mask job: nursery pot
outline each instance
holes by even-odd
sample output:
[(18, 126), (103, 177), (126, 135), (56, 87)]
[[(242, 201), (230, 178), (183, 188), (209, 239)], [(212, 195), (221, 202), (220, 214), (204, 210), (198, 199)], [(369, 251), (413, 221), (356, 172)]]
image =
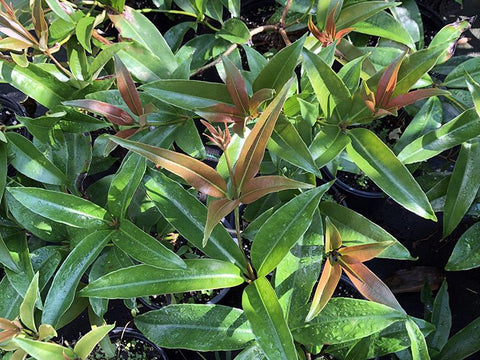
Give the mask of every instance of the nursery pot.
[[(15, 115), (23, 116), (27, 115), (24, 108), (19, 104), (11, 99), (6, 95), (0, 94), (0, 124), (7, 126), (17, 125), (20, 122), (16, 119)], [(16, 129), (14, 131), (26, 137), (30, 137), (30, 135), (25, 127)]]
[[(226, 289), (221, 289), (219, 293), (217, 294), (211, 299), (204, 304), (216, 304), (222, 300), (228, 292), (230, 289), (228, 288), (224, 288)], [(146, 301), (144, 298), (138, 298), (138, 301), (149, 310), (157, 310), (163, 307), (162, 305), (151, 302)], [(171, 296), (172, 295), (169, 294), (165, 295), (165, 299), (166, 305), (164, 306), (171, 304)]]
[[(127, 351), (127, 355), (131, 353), (135, 353), (135, 350), (142, 351), (148, 349), (148, 353), (144, 353), (145, 355), (144, 359), (165, 360), (169, 360), (164, 351), (164, 350), (149, 340), (142, 334), (134, 329), (128, 328), (116, 327), (110, 332), (109, 337), (115, 344), (117, 340), (123, 341), (128, 341), (127, 348), (123, 351)], [(116, 359), (130, 359), (130, 357), (123, 357), (121, 353), (117, 355)], [(144, 345), (138, 345), (139, 343)]]
[(335, 185), (340, 189), (350, 194), (363, 198), (376, 199), (385, 197), (383, 192), (369, 192), (357, 189), (351, 186), (339, 179), (333, 176), (333, 175), (325, 166), (320, 170), (327, 180), (335, 180)]

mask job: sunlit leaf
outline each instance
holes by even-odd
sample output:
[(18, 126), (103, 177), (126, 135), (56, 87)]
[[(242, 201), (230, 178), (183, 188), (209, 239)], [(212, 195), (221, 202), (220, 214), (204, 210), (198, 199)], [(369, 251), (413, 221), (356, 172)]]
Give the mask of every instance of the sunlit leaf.
[(117, 86), (120, 93), (125, 102), (129, 108), (135, 115), (139, 116), (143, 114), (144, 112), (140, 98), (132, 78), (128, 70), (117, 56), (115, 59), (115, 72), (117, 80)]
[(108, 103), (96, 100), (84, 99), (80, 99), (78, 100), (66, 101), (62, 104), (66, 105), (82, 108), (102, 115), (106, 117), (111, 123), (119, 125), (132, 125), (134, 122), (133, 118), (125, 111), (116, 106), (112, 105)]

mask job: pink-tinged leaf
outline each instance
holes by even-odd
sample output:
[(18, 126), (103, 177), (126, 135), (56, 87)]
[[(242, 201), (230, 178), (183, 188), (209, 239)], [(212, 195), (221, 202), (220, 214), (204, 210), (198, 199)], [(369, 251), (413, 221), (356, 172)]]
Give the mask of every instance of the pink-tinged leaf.
[(339, 249), (342, 245), (342, 241), (341, 236), (338, 230), (332, 222), (327, 216), (325, 219), (325, 242), (324, 246), (325, 248), (325, 252), (327, 253), (331, 251)]
[(340, 39), (344, 37), (349, 33), (355, 29), (353, 28), (348, 28), (340, 30), (335, 34), (335, 40), (336, 40)]
[(424, 89), (415, 90), (411, 92), (397, 96), (390, 101), (388, 103), (385, 107), (385, 109), (398, 109), (405, 106), (412, 104), (421, 99), (428, 98), (434, 96), (446, 95), (450, 94), (448, 91), (440, 89), (434, 88), (430, 88)]
[(339, 252), (342, 257), (342, 260), (349, 264), (368, 261), (374, 258), (383, 252), (387, 248), (395, 242), (387, 241), (384, 242), (378, 242), (367, 244), (358, 245), (345, 247), (340, 249)]
[(120, 93), (125, 102), (129, 108), (135, 115), (139, 116), (143, 114), (144, 112), (140, 98), (134, 82), (128, 70), (125, 66), (117, 56), (115, 56), (115, 70), (117, 81), (117, 86)]
[(249, 98), (245, 83), (243, 78), (239, 70), (233, 63), (233, 62), (226, 57), (222, 57), (222, 59), (226, 75), (226, 83), (227, 89), (231, 97), (233, 102), (237, 108), (245, 116), (249, 114)]
[(368, 299), (388, 306), (403, 312), (405, 312), (389, 288), (372, 272), (362, 263), (358, 263), (356, 264), (348, 264), (348, 268), (342, 266), (349, 278), (362, 295)]
[(321, 276), (317, 286), (315, 292), (309, 311), (305, 321), (309, 322), (314, 318), (321, 312), (332, 296), (339, 281), (341, 276), (342, 270), (341, 266), (337, 263), (331, 264), (328, 257), (323, 268)]
[(203, 118), (212, 122), (222, 122), (226, 121), (230, 123), (244, 123), (245, 117), (238, 108), (225, 104), (216, 104), (208, 107), (195, 110), (196, 113)]
[(31, 1), (30, 0), (32, 16), (32, 21), (34, 26), (35, 32), (39, 40), (39, 46), (41, 50), (46, 50), (48, 46), (47, 47), (48, 39), (48, 27), (47, 23), (45, 19), (44, 12), (42, 6), (42, 0), (35, 0)]
[(265, 88), (259, 90), (253, 94), (249, 101), (249, 112), (252, 117), (257, 117), (258, 113), (258, 109), (260, 105), (264, 103), (265, 101), (269, 100), (274, 97), (275, 92), (273, 89), (269, 89)]
[(363, 86), (360, 93), (363, 100), (368, 109), (373, 113), (375, 113), (375, 94), (371, 91), (366, 83), (367, 82), (362, 82)]
[(6, 35), (16, 39), (26, 41), (30, 41), (35, 44), (39, 44), (38, 43), (34, 36), (28, 32), (17, 19), (13, 7), (7, 5), (5, 1), (1, 0), (1, 5), (5, 8), (6, 12), (5, 12), (0, 9), (0, 31)]
[(390, 98), (394, 91), (396, 86), (398, 74), (402, 61), (406, 53), (403, 53), (390, 64), (386, 69), (382, 75), (379, 81), (376, 92), (376, 96), (375, 100), (376, 102), (376, 106), (380, 108), (386, 108), (385, 105), (389, 102)]
[(237, 188), (241, 191), (243, 185), (245, 181), (254, 177), (257, 173), (259, 169), (267, 143), (273, 131), (276, 122), (282, 110), (289, 89), (292, 83), (290, 79), (284, 86), (280, 92), (260, 116), (255, 125), (249, 134), (241, 150), (235, 169), (234, 178)]
[(229, 214), (240, 204), (240, 200), (236, 199), (237, 200), (223, 199), (217, 199), (209, 202), (208, 207), (207, 218), (205, 226), (204, 235), (202, 243), (202, 246), (205, 247), (207, 243), (211, 233), (215, 227), (223, 218)]
[(323, 33), (319, 31), (319, 30), (313, 22), (312, 18), (310, 15), (308, 22), (308, 28), (309, 30), (312, 34), (318, 40), (323, 43), (325, 39), (323, 38), (325, 37)]
[(335, 23), (335, 13), (338, 6), (338, 2), (333, 9), (330, 12), (326, 20), (325, 31), (329, 37), (329, 40), (333, 40), (335, 33), (336, 28)]
[(214, 197), (221, 198), (227, 197), (227, 185), (224, 179), (213, 169), (200, 161), (186, 155), (169, 150), (137, 142), (122, 139), (115, 137), (110, 137), (110, 140), (140, 155), (145, 157), (156, 164), (179, 176), (192, 186), (201, 192)]
[(25, 41), (12, 38), (6, 38), (0, 40), (0, 50), (5, 50), (9, 51), (11, 50), (16, 51), (20, 51), (28, 48), (32, 46), (32, 42), (25, 42)]
[(312, 188), (316, 187), (313, 185), (297, 181), (281, 176), (262, 176), (247, 180), (244, 184), (240, 198), (241, 202), (245, 204), (249, 204), (270, 193), (277, 192), (289, 189)]
[(0, 343), (6, 342), (8, 340), (12, 339), (16, 335), (15, 331), (11, 330), (5, 330), (0, 332)]
[(13, 322), (5, 318), (0, 318), (0, 329), (5, 330), (17, 330), (18, 328)]
[(64, 105), (67, 105), (82, 108), (105, 116), (111, 123), (119, 125), (130, 125), (134, 124), (134, 119), (125, 111), (115, 106), (108, 103), (96, 100), (84, 99), (78, 99), (80, 100), (75, 100), (63, 102)]
[(138, 128), (128, 128), (130, 129), (126, 129), (118, 131), (114, 136), (124, 139), (127, 139), (134, 134), (140, 129)]

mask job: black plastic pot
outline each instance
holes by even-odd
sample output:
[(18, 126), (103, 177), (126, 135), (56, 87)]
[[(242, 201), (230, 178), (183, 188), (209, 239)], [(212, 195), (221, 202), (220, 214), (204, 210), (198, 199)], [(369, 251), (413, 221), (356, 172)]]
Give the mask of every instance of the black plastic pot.
[(325, 166), (321, 170), (322, 174), (326, 179), (331, 180), (335, 180), (335, 185), (340, 189), (348, 193), (359, 197), (373, 199), (384, 198), (385, 196), (383, 192), (369, 192), (356, 189), (335, 177), (333, 175)]
[[(0, 94), (0, 124), (7, 126), (17, 125), (20, 122), (16, 119), (15, 115), (21, 116), (25, 116), (27, 115), (25, 110), (20, 104), (15, 101), (11, 99), (6, 95)], [(26, 137), (31, 138), (31, 137), (26, 128), (15, 129), (14, 131)]]
[[(225, 288), (220, 291), (217, 295), (210, 300), (205, 303), (207, 304), (216, 304), (222, 300), (228, 292), (230, 290), (229, 288)], [(157, 310), (161, 308), (162, 308), (162, 306), (152, 303), (147, 302), (144, 298), (138, 298), (138, 300), (146, 309), (151, 310)], [(166, 296), (168, 300), (170, 299), (170, 295), (166, 295)]]
[[(140, 341), (148, 345), (151, 349), (148, 354), (148, 359), (161, 360), (169, 360), (163, 349), (159, 347), (155, 344), (149, 340), (142, 334), (134, 329), (128, 328), (117, 327), (112, 330), (109, 335), (109, 336), (113, 343), (117, 340), (132, 339)], [(134, 351), (135, 348), (129, 348), (129, 353)], [(122, 357), (117, 357), (117, 359), (122, 359)]]

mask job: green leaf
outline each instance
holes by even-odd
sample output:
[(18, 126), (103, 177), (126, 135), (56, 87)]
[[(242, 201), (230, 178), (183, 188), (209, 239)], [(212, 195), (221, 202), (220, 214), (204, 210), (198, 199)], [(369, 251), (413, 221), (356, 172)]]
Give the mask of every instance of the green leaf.
[(349, 102), (350, 98), (350, 92), (339, 76), (333, 71), (331, 67), (327, 64), (318, 56), (306, 50), (303, 52), (304, 64), (308, 77), (325, 116), (329, 117), (334, 109), (337, 105), (345, 102)]
[(345, 148), (350, 142), (350, 138), (340, 130), (340, 128), (336, 126), (324, 126), (316, 135), (309, 148), (310, 152), (315, 160), (317, 167), (320, 168), (324, 166), (337, 157)]
[(44, 342), (27, 338), (20, 338), (18, 337), (14, 339), (14, 343), (31, 356), (36, 359), (61, 360), (65, 360), (64, 354), (71, 358), (75, 358), (75, 354), (71, 349), (61, 346), (57, 344), (48, 342)]
[[(18, 259), (17, 263), (20, 269), (20, 272), (14, 272), (6, 268), (4, 269), (6, 277), (16, 291), (23, 297), (24, 297), (34, 276), (34, 274), (25, 232), (18, 232), (4, 238), (6, 244), (8, 248)], [(41, 308), (41, 303), (38, 301), (38, 307)]]
[(241, 44), (246, 43), (250, 38), (250, 32), (248, 28), (245, 23), (241, 20), (236, 18), (231, 18), (224, 22), (222, 27), (216, 34), (216, 36), (226, 40), (232, 43)]
[(135, 318), (135, 325), (147, 338), (159, 346), (166, 348), (179, 348), (200, 351), (221, 351), (241, 349), (254, 338), (249, 324), (242, 310), (220, 305), (186, 304), (173, 304), (157, 310), (148, 312)]
[(174, 55), (160, 32), (149, 19), (138, 11), (126, 6), (123, 13), (119, 15), (109, 15), (111, 20), (119, 31), (122, 37), (132, 39), (144, 46), (150, 53), (159, 58), (163, 67), (170, 73), (174, 71), (177, 65)]
[(476, 136), (480, 135), (480, 120), (478, 115), (474, 109), (469, 109), (436, 130), (431, 131), (407, 145), (398, 155), (398, 159), (405, 164), (407, 164), (424, 161), (437, 155), (444, 151), (460, 144)]
[(60, 318), (67, 310), (71, 306), (74, 299), (76, 289), (82, 276), (88, 268), (95, 260), (103, 249), (111, 239), (114, 232), (109, 230), (99, 230), (92, 233), (79, 242), (77, 246), (71, 251), (55, 275), (51, 286), (45, 300), (45, 304), (42, 315), (42, 323), (49, 324), (56, 327)]
[(456, 271), (467, 270), (478, 267), (480, 266), (480, 236), (480, 222), (477, 222), (463, 233), (458, 240), (446, 265), (445, 269), (449, 271)]
[(319, 178), (321, 176), (313, 158), (312, 155), (294, 126), (288, 120), (281, 116), (276, 123), (274, 130), (267, 145), (267, 148), (278, 156), (295, 165), (300, 168), (317, 175)]
[(312, 220), (313, 214), (318, 205), (321, 198), (331, 185), (330, 182), (315, 189), (307, 191), (302, 194), (297, 196), (284, 205), (271, 216), (258, 231), (253, 242), (251, 251), (252, 263), (259, 276), (265, 276), (273, 270), (308, 229)]
[[(7, 178), (7, 148), (7, 144), (4, 142), (0, 141), (0, 202), (2, 200), (6, 184)], [(3, 131), (1, 134), (2, 137), (3, 133)], [(5, 137), (5, 141), (7, 141), (6, 139)]]
[(61, 103), (73, 90), (69, 85), (59, 80), (53, 75), (34, 64), (30, 63), (28, 67), (22, 67), (2, 60), (0, 63), (0, 79), (10, 84), (27, 95), (33, 98), (46, 107), (51, 108)]
[(35, 250), (31, 252), (31, 260), (34, 272), (39, 272), (39, 290), (42, 291), (45, 287), (51, 278), (54, 274), (62, 259), (60, 252), (56, 246), (45, 246)]
[(467, 81), (468, 79), (465, 75), (467, 72), (475, 82), (480, 82), (480, 58), (474, 57), (460, 64), (448, 73), (443, 84), (444, 85), (450, 88), (467, 88)]
[(214, 105), (218, 103), (223, 103), (232, 105), (232, 101), (228, 92), (225, 84), (190, 80), (159, 80), (139, 87), (152, 96), (166, 103), (188, 110), (194, 110)]
[(144, 157), (131, 153), (124, 160), (122, 164), (112, 180), (108, 193), (108, 201), (107, 205), (110, 212), (118, 218), (124, 218), (130, 203), (142, 179), (146, 169), (146, 162)]
[(467, 73), (467, 77), (466, 82), (467, 82), (467, 86), (471, 94), (477, 114), (480, 116), (480, 84), (477, 82)]
[(313, 217), (310, 227), (304, 235), (297, 241), (292, 249), (287, 254), (277, 266), (274, 279), (275, 290), (286, 319), (289, 324), (295, 323), (296, 319), (306, 306), (314, 285), (318, 280), (324, 253), (323, 248), (323, 234), (322, 221), (317, 210)]
[(0, 317), (6, 318), (10, 320), (14, 320), (18, 316), (21, 303), (23, 300), (22, 296), (15, 290), (11, 284), (6, 276), (0, 281)]
[(478, 317), (457, 333), (451, 338), (448, 341), (438, 356), (435, 357), (435, 360), (452, 360), (450, 359), (462, 360), (475, 353), (480, 350), (480, 317)]
[(456, 160), (454, 168), (448, 186), (444, 208), (443, 225), (443, 237), (448, 236), (458, 225), (476, 198), (471, 194), (477, 194), (480, 187), (480, 143), (476, 141), (462, 143), (460, 152)]
[(91, 44), (91, 40), (92, 32), (95, 20), (95, 18), (90, 16), (86, 16), (78, 21), (76, 28), (76, 36), (78, 41), (87, 52), (92, 53)]
[(264, 354), (260, 347), (255, 343), (253, 343), (253, 344), (247, 347), (240, 353), (233, 359), (235, 360), (264, 360), (266, 359)]
[[(50, 8), (58, 17), (67, 22), (71, 23), (75, 22), (73, 20), (65, 10), (60, 4), (60, 2), (56, 0), (46, 0), (47, 4)], [(66, 6), (66, 3), (62, 5)]]
[(342, 29), (350, 27), (355, 24), (359, 22), (367, 19), (372, 16), (376, 13), (385, 9), (395, 6), (399, 4), (398, 2), (390, 2), (386, 3), (382, 1), (370, 1), (368, 2), (364, 2), (354, 3), (342, 9), (339, 16), (335, 23), (337, 29)]
[(278, 93), (292, 76), (302, 49), (306, 37), (304, 36), (289, 46), (281, 50), (273, 57), (269, 61), (261, 71), (255, 80), (252, 87), (254, 93), (264, 88), (274, 89)]
[(8, 248), (5, 243), (1, 234), (0, 232), (0, 262), (1, 264), (14, 272), (20, 272), (21, 270), (18, 266), (16, 262), (13, 258)]
[(434, 301), (431, 320), (432, 323), (435, 327), (435, 331), (426, 338), (428, 346), (440, 352), (448, 340), (452, 323), (452, 316), (449, 304), (449, 297), (447, 289), (447, 283), (445, 279), (438, 291)]
[(173, 226), (177, 229), (179, 233), (193, 245), (210, 257), (230, 262), (235, 264), (246, 272), (246, 264), (242, 252), (222, 225), (217, 225), (213, 231), (206, 246), (202, 248), (202, 242), (207, 216), (207, 208), (193, 195), (188, 192), (180, 185), (159, 172), (149, 171), (144, 183), (148, 196), (154, 203), (158, 209)]
[(206, 156), (206, 151), (194, 122), (192, 119), (188, 119), (179, 129), (175, 135), (175, 141), (179, 148), (189, 155), (196, 158), (200, 159), (204, 159)]
[(161, 269), (147, 265), (138, 265), (121, 269), (108, 274), (96, 280), (80, 291), (79, 294), (84, 297), (95, 297), (115, 299), (118, 298), (123, 299), (144, 296), (165, 294), (232, 287), (242, 284), (244, 281), (240, 269), (233, 264), (218, 260), (208, 259), (189, 259), (185, 261), (187, 268), (180, 270)]
[(49, 184), (62, 185), (66, 183), (66, 176), (32, 144), (29, 140), (17, 133), (13, 132), (9, 132), (7, 135), (9, 151), (9, 157), (11, 165), (15, 167), (21, 173), (35, 180)]
[(424, 337), (421, 331), (418, 326), (414, 321), (409, 318), (405, 323), (405, 324), (411, 343), (412, 360), (430, 360), (430, 357), (428, 351), (427, 345)]
[(257, 342), (268, 360), (284, 359), (293, 360), (298, 359), (292, 336), (285, 319), (280, 305), (273, 289), (266, 278), (260, 277), (245, 288), (242, 297), (242, 305), (246, 315), (250, 323)]
[(136, 226), (131, 222), (125, 219), (120, 221), (120, 226), (111, 239), (115, 245), (133, 258), (148, 265), (154, 266), (163, 269), (168, 269), (172, 270), (177, 269), (184, 269), (186, 266), (181, 258), (162, 244), (157, 240)]
[(406, 29), (391, 15), (384, 11), (378, 12), (364, 21), (356, 23), (354, 29), (357, 32), (392, 40), (408, 46), (411, 50), (416, 50), (415, 43)]
[(357, 89), (359, 85), (362, 68), (363, 61), (367, 58), (368, 54), (364, 54), (366, 55), (357, 58), (349, 62), (342, 67), (338, 73), (338, 75), (346, 86), (352, 95)]
[(439, 63), (442, 63), (450, 59), (455, 48), (457, 42), (461, 36), (466, 30), (470, 29), (471, 25), (469, 19), (463, 19), (465, 20), (456, 21), (453, 23), (445, 25), (442, 29), (436, 33), (431, 42), (429, 47), (434, 47), (439, 46), (443, 47), (444, 51), (443, 57), (439, 58)]
[(310, 344), (320, 346), (326, 343), (331, 344), (336, 344), (348, 341), (362, 338), (380, 331), (394, 323), (405, 319), (405, 314), (399, 311), (378, 303), (362, 300), (346, 298), (332, 298), (321, 312), (311, 321), (307, 323), (299, 321), (297, 325), (292, 327), (292, 333), (296, 341), (306, 345)]
[(365, 244), (375, 242), (389, 242), (393, 244), (388, 247), (377, 257), (382, 258), (388, 258), (402, 260), (413, 260), (408, 250), (396, 239), (392, 235), (376, 224), (360, 214), (350, 209), (333, 202), (327, 202), (325, 201), (320, 204), (319, 209), (323, 215), (328, 216), (340, 233), (344, 245), (351, 246)]
[(401, 163), (390, 149), (373, 133), (367, 129), (359, 128), (349, 130), (348, 134), (351, 140), (351, 144), (347, 145), (347, 152), (361, 170), (387, 194), (394, 200), (407, 209), (422, 217), (436, 221), (436, 217), (426, 196), (416, 181), (406, 167)]
[(34, 316), (35, 309), (35, 305), (39, 296), (39, 273), (37, 272), (33, 278), (25, 294), (24, 299), (20, 306), (20, 310), (19, 314), (22, 322), (27, 328), (36, 332), (37, 332)]
[(95, 229), (99, 229), (108, 227), (111, 220), (110, 216), (105, 210), (94, 204), (81, 198), (65, 193), (37, 188), (7, 188), (8, 194), (14, 198), (25, 207), (34, 213), (40, 215), (56, 222), (77, 228)]
[(34, 211), (36, 209), (31, 210), (23, 204), (12, 195), (6, 191), (6, 199), (8, 207), (13, 216), (23, 227), (34, 235), (43, 240), (54, 242), (60, 242), (67, 239), (67, 233), (66, 226), (55, 222)]
[(419, 137), (424, 135), (430, 131), (438, 129), (442, 125), (443, 115), (442, 104), (438, 97), (433, 97), (428, 99), (425, 103), (415, 115), (404, 131), (399, 140), (394, 144), (394, 152), (398, 153), (414, 140)]
[(103, 48), (95, 57), (91, 63), (88, 70), (88, 78), (96, 78), (96, 76), (101, 70), (113, 57), (116, 54), (121, 50), (125, 48), (130, 43), (126, 42), (122, 42), (118, 43), (114, 43)]
[(105, 325), (94, 328), (90, 331), (79, 339), (75, 345), (73, 350), (75, 354), (83, 360), (88, 358), (88, 357), (98, 343), (113, 329), (115, 325)]

